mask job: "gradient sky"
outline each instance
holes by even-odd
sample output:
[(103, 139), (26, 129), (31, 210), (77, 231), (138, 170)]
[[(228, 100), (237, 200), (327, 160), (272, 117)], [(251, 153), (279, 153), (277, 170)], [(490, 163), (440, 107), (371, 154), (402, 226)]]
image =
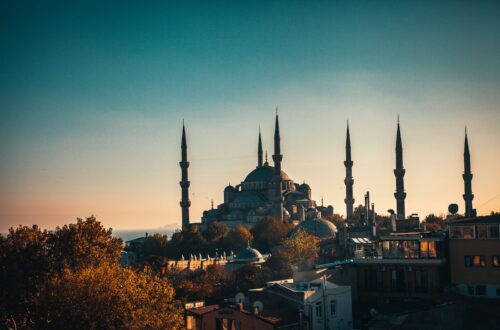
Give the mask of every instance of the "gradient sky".
[(379, 214), (393, 207), (396, 119), (400, 115), (404, 152), (407, 213), (445, 213), (449, 203), (457, 202), (463, 212), (463, 135), (467, 124), (472, 158), (474, 205), (481, 215), (500, 208), (500, 6), (498, 2), (399, 2), (349, 1), (342, 4), (329, 1), (244, 2), (184, 1), (0, 1), (0, 233), (12, 225), (37, 223), (48, 229), (93, 214), (112, 228), (151, 228), (180, 223), (180, 137), (182, 118), (186, 120), (190, 162), (191, 219), (200, 219), (202, 211), (223, 200), (223, 190), (228, 182), (239, 183), (255, 167), (258, 127), (262, 128), (264, 147), (272, 153), (274, 107), (279, 104), (284, 170), (297, 182), (307, 181), (311, 185), (313, 198), (334, 206), (337, 213), (345, 214), (344, 156), (346, 120), (350, 122), (353, 153), (356, 203), (361, 203), (368, 189)]

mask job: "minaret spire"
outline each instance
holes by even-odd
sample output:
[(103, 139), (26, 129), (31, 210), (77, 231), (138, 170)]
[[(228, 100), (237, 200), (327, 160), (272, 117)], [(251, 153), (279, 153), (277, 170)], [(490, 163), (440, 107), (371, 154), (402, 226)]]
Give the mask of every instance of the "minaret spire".
[(283, 205), (282, 188), (281, 167), (281, 163), (283, 156), (281, 153), (280, 144), (280, 137), (278, 111), (276, 107), (276, 119), (275, 123), (274, 144), (274, 153), (272, 157), (274, 162), (275, 172), (272, 184), (274, 185), (274, 192), (272, 197), (275, 205), (275, 212), (274, 216), (279, 219), (283, 221)]
[(464, 184), (464, 193), (463, 197), (465, 202), (465, 217), (471, 217), (476, 216), (476, 211), (477, 210), (473, 209), (472, 200), (474, 199), (474, 195), (472, 193), (472, 181), (473, 175), (471, 172), (470, 154), (469, 149), (467, 133), (467, 128), (465, 128), (464, 154), (464, 172), (463, 176)]
[(189, 189), (190, 183), (188, 180), (188, 171), (189, 163), (187, 160), (187, 147), (185, 127), (183, 122), (182, 134), (181, 149), (181, 162), (179, 163), (182, 171), (180, 184), (181, 188), (181, 200), (180, 205), (182, 209), (182, 230), (187, 230), (189, 227), (189, 208), (191, 204), (189, 200)]
[(276, 174), (280, 175), (281, 171), (281, 164), (282, 158), (280, 144), (280, 139), (279, 120), (277, 111), (277, 107), (276, 109), (276, 119), (275, 123), (274, 144), (274, 152), (273, 159), (275, 167), (275, 170)]
[(344, 163), (346, 170), (346, 176), (344, 181), (346, 188), (346, 196), (345, 200), (346, 206), (346, 219), (350, 219), (352, 217), (353, 213), (354, 198), (353, 197), (353, 185), (354, 181), (352, 175), (352, 170), (353, 162), (351, 158), (351, 148), (349, 128), (349, 124), (347, 121), (346, 145), (346, 159)]
[(260, 126), (259, 127), (258, 147), (258, 167), (262, 167), (263, 165), (263, 152), (261, 136)]
[(397, 203), (397, 220), (405, 220), (405, 202), (406, 194), (404, 188), (404, 180), (405, 170), (403, 166), (403, 151), (399, 120), (399, 114), (398, 116), (397, 130), (396, 147), (396, 168), (394, 172), (396, 179), (396, 191), (394, 195), (396, 199)]

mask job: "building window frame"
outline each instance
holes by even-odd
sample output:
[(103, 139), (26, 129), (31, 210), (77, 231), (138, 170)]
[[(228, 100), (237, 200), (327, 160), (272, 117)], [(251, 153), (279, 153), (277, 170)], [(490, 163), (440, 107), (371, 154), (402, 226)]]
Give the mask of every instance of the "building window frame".
[(336, 316), (337, 314), (336, 304), (336, 300), (334, 299), (332, 300), (330, 300), (330, 313), (332, 316)]
[(317, 318), (321, 321), (322, 319), (322, 302), (316, 302), (315, 307), (315, 314)]
[(475, 239), (476, 237), (476, 230), (474, 225), (455, 225), (457, 226), (452, 226), (451, 231), (451, 238), (454, 239)]
[(488, 238), (491, 239), (500, 239), (500, 226), (498, 225), (488, 225), (487, 229), (488, 233)]
[(486, 225), (476, 225), (476, 238), (479, 239), (487, 239), (488, 237), (488, 226)]
[(476, 285), (475, 292), (476, 296), (486, 296), (486, 285)]
[(500, 255), (493, 255), (492, 258), (492, 264), (491, 262), (492, 267), (496, 268), (500, 268)]
[(486, 257), (483, 255), (465, 255), (464, 258), (464, 266), (467, 268), (485, 268), (486, 266)]
[(470, 295), (475, 295), (475, 290), (474, 286), (470, 285), (468, 285), (467, 288), (467, 294)]

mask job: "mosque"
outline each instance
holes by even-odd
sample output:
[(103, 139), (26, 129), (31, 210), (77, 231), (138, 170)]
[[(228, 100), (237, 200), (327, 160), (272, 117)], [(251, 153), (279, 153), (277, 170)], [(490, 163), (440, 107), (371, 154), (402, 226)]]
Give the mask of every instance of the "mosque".
[[(273, 166), (268, 163), (267, 153), (264, 161), (261, 135), (259, 131), (257, 153), (257, 166), (246, 177), (241, 183), (234, 186), (228, 185), (224, 190), (224, 202), (216, 207), (209, 210), (204, 211), (201, 220), (203, 225), (216, 221), (220, 221), (231, 227), (239, 225), (250, 227), (260, 220), (269, 216), (283, 220), (293, 221), (299, 223), (313, 221), (312, 225), (326, 236), (335, 236), (336, 228), (332, 223), (321, 219), (322, 215), (327, 216), (333, 216), (333, 206), (318, 205), (311, 197), (311, 187), (306, 183), (298, 184), (282, 170), (282, 162), (283, 156), (281, 152), (279, 121), (278, 114), (275, 120)], [(188, 199), (187, 189), (189, 185), (187, 178), (187, 147), (185, 129), (183, 125), (182, 142), (182, 160), (180, 164), (183, 174), (181, 184), (183, 194), (181, 205), (183, 212), (183, 228), (189, 227), (189, 215), (188, 210), (190, 203)]]
[[(257, 166), (246, 177), (241, 183), (234, 186), (229, 185), (223, 190), (224, 202), (215, 208), (204, 211), (201, 220), (201, 227), (215, 221), (221, 221), (231, 228), (240, 225), (251, 227), (258, 221), (267, 217), (271, 217), (285, 221), (293, 221), (300, 228), (321, 239), (332, 238), (336, 237), (337, 229), (333, 223), (323, 219), (332, 217), (334, 209), (331, 205), (327, 206), (319, 205), (311, 197), (311, 187), (305, 183), (299, 184), (293, 181), (282, 169), (282, 158), (280, 140), (279, 118), (276, 113), (274, 139), (273, 167), (263, 156), (262, 141), (259, 131), (257, 154)], [(396, 165), (394, 172), (396, 183), (396, 190), (394, 194), (396, 201), (396, 211), (389, 210), (395, 221), (394, 228), (410, 227), (418, 227), (420, 221), (412, 216), (406, 218), (405, 207), (406, 193), (404, 183), (405, 170), (403, 164), (403, 147), (398, 117), (396, 140)], [(180, 183), (182, 194), (180, 205), (182, 210), (182, 229), (186, 231), (190, 227), (189, 210), (191, 203), (189, 199), (189, 188), (186, 131), (183, 124), (182, 134), (180, 167), (182, 175)], [(353, 178), (349, 126), (347, 126), (346, 145), (346, 158), (344, 162), (346, 172), (345, 181), (346, 195), (344, 200), (346, 207), (346, 220), (352, 220), (354, 216)], [(472, 178), (468, 140), (466, 131), (464, 150), (464, 186), (465, 216), (474, 216), (476, 212), (472, 205), (473, 195), (471, 186)], [(374, 203), (370, 210), (369, 193), (365, 197), (365, 215), (360, 228), (368, 236), (375, 236), (375, 216)]]

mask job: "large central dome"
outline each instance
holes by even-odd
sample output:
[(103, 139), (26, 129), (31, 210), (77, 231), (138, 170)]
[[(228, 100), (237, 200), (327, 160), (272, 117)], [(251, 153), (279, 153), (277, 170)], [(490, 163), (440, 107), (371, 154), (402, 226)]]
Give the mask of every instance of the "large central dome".
[[(272, 179), (274, 175), (275, 171), (274, 167), (267, 164), (266, 163), (265, 165), (258, 167), (248, 174), (244, 181), (245, 183), (256, 182), (270, 182)], [(284, 181), (289, 181), (290, 179), (288, 175), (283, 171), (281, 171), (281, 179)]]

